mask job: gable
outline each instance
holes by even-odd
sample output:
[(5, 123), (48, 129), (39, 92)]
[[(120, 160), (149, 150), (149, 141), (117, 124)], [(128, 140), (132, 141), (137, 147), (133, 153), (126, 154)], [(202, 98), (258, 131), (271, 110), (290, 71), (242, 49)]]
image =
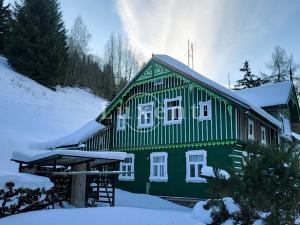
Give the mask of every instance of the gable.
[(174, 86), (175, 87), (168, 86), (164, 87), (164, 90), (155, 90), (155, 92), (160, 91), (164, 91), (171, 88), (171, 89), (178, 88), (183, 85), (186, 85), (191, 91), (193, 88), (197, 88), (209, 93), (209, 95), (223, 102), (227, 105), (234, 104), (230, 100), (206, 87), (185, 76), (179, 72), (167, 67), (168, 66), (164, 65), (152, 58), (136, 76), (132, 80), (117, 96), (107, 107), (104, 112), (99, 115), (96, 120), (100, 122), (107, 118), (115, 108), (122, 105), (133, 93), (138, 94), (133, 90), (138, 87), (145, 85), (158, 79), (177, 79), (176, 85), (178, 85), (178, 87)]
[(280, 127), (280, 123), (273, 117), (259, 107), (244, 99), (236, 93), (199, 74), (187, 66), (180, 62), (168, 56), (164, 55), (153, 55), (151, 59), (145, 66), (132, 80), (109, 105), (104, 112), (100, 114), (97, 118), (98, 121), (102, 121), (111, 113), (113, 109), (119, 105), (121, 105), (123, 101), (130, 92), (130, 90), (139, 85), (141, 85), (147, 82), (153, 81), (158, 78), (166, 76), (173, 76), (185, 82), (192, 90), (194, 87), (201, 88), (210, 93), (214, 97), (218, 98), (228, 104), (228, 103), (238, 105), (243, 108), (252, 110), (261, 117), (277, 127)]
[(260, 107), (268, 107), (282, 105), (286, 105), (288, 102), (289, 96), (291, 95), (292, 87), (292, 82), (290, 81), (282, 81), (284, 82), (272, 83), (268, 83), (264, 85), (258, 87), (242, 89), (243, 90), (238, 90), (237, 93), (248, 99), (255, 104)]

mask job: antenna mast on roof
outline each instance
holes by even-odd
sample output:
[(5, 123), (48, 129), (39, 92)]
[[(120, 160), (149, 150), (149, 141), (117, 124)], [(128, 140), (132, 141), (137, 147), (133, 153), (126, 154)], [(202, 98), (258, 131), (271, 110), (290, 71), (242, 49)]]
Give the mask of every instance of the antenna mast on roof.
[(188, 65), (190, 68), (190, 57), (191, 59), (191, 66), (193, 70), (194, 68), (193, 54), (194, 50), (193, 43), (188, 40)]
[(230, 90), (231, 88), (230, 75), (228, 72), (228, 86)]

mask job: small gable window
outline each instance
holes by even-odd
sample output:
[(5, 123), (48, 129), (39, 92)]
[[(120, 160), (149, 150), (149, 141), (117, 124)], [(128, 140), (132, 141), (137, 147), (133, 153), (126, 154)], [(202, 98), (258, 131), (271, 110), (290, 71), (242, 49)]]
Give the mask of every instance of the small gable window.
[(207, 152), (204, 150), (193, 150), (191, 151), (187, 151), (186, 154), (186, 182), (202, 182), (206, 181), (204, 177), (203, 179), (201, 176), (201, 169), (207, 165)]
[(121, 114), (123, 115), (118, 115), (117, 118), (117, 129), (118, 131), (125, 130), (126, 128), (126, 114)]
[(167, 182), (168, 180), (167, 167), (167, 163), (168, 153), (164, 152), (156, 152), (150, 154), (150, 176), (149, 180), (151, 181), (160, 182)]
[(134, 154), (127, 154), (127, 158), (126, 158), (121, 162), (120, 163), (120, 171), (124, 172), (119, 175), (119, 180), (128, 181), (133, 181), (134, 179)]
[(199, 102), (199, 120), (211, 120), (212, 118), (211, 104), (211, 100), (204, 102)]
[(261, 144), (266, 145), (266, 128), (263, 126), (261, 126)]
[(171, 99), (165, 99), (164, 102), (164, 123), (165, 125), (172, 124), (177, 124), (182, 122), (181, 102), (181, 96), (179, 96), (179, 97)]
[(164, 84), (163, 83), (163, 78), (158, 78), (154, 80), (154, 85), (156, 86)]
[(253, 119), (249, 118), (248, 121), (248, 139), (250, 140), (254, 140), (254, 123)]
[(152, 101), (151, 103), (141, 104), (139, 104), (138, 109), (139, 114), (138, 119), (138, 128), (142, 128), (151, 127), (153, 126), (154, 103)]

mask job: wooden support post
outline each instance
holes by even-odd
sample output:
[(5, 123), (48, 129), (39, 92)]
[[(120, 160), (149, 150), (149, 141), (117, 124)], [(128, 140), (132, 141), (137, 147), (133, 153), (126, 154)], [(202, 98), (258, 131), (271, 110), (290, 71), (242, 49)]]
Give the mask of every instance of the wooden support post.
[[(73, 176), (72, 178), (71, 193), (71, 204), (77, 207), (85, 207), (86, 205), (86, 175), (82, 175)], [(87, 163), (82, 163), (80, 164), (72, 165), (73, 171), (86, 171), (87, 167)]]
[(19, 163), (19, 172), (22, 172), (22, 165), (23, 167), (22, 163)]
[(55, 171), (56, 171), (56, 160), (53, 161), (53, 166), (52, 170)]

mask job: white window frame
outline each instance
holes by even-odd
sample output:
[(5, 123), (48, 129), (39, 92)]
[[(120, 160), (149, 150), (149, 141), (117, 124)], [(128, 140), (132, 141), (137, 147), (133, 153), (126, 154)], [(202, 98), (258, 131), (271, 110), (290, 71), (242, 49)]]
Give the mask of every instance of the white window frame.
[[(201, 177), (198, 177), (197, 175), (199, 171), (197, 166), (198, 164), (202, 164), (203, 165), (202, 168), (207, 166), (207, 151), (205, 150), (191, 150), (186, 152), (186, 182), (188, 183), (190, 182), (195, 183), (199, 183), (206, 182), (206, 179)], [(191, 155), (202, 155), (204, 160), (203, 163), (197, 162), (190, 162), (189, 159)], [(190, 165), (191, 165), (194, 164), (195, 166), (195, 177), (191, 177), (190, 170)], [(200, 173), (202, 174), (201, 170)]]
[[(166, 152), (152, 152), (154, 153), (150, 153), (150, 175), (149, 180), (152, 182), (167, 182), (168, 180), (168, 153)], [(154, 176), (154, 166), (157, 165), (158, 167), (158, 174), (160, 174), (160, 166), (163, 165), (164, 167), (164, 175), (163, 177), (159, 176)], [(165, 162), (163, 163), (154, 163), (153, 161), (154, 157), (163, 157), (161, 156), (165, 157)]]
[[(120, 164), (120, 171), (126, 171), (124, 174), (119, 174), (119, 180), (124, 181), (134, 181), (134, 171), (135, 155), (131, 153), (129, 155), (128, 153), (126, 158), (131, 158), (131, 163), (126, 163), (125, 160), (121, 161)], [(122, 170), (123, 166), (127, 167), (126, 168), (126, 170)], [(129, 171), (128, 170), (129, 165), (131, 168), (131, 170)], [(128, 175), (128, 173), (125, 173), (128, 172), (133, 172)]]
[(158, 78), (154, 80), (154, 86), (162, 85), (163, 83), (163, 78)]
[[(212, 106), (211, 108), (212, 103), (211, 100), (210, 100), (203, 102), (199, 102), (199, 120), (211, 120), (212, 118)], [(205, 105), (207, 108), (207, 114), (205, 117), (204, 113), (204, 109)]]
[[(248, 140), (254, 140), (254, 120), (252, 118), (248, 118)], [(250, 134), (250, 123), (252, 126), (252, 134)]]
[[(179, 96), (175, 98), (165, 99), (164, 100), (164, 125), (179, 124), (183, 123), (182, 122), (182, 96)], [(179, 101), (179, 106), (169, 107), (167, 107), (167, 103), (171, 102), (174, 101)], [(168, 110), (172, 110), (172, 115), (173, 119), (172, 120), (168, 120)], [(178, 109), (178, 120), (174, 120), (174, 110), (175, 110)]]
[[(122, 131), (126, 130), (126, 114), (121, 114), (117, 115), (117, 131)], [(124, 120), (123, 125), (123, 127), (121, 127), (121, 125), (120, 120)]]
[[(267, 138), (266, 133), (266, 127), (265, 126), (261, 126), (261, 144), (266, 145), (267, 143), (266, 136)], [(264, 136), (264, 140), (263, 138)]]
[[(150, 103), (139, 104), (138, 107), (138, 128), (144, 128), (153, 127), (154, 121), (154, 102), (148, 102)], [(141, 118), (142, 114), (141, 108), (145, 106), (151, 106), (152, 109), (150, 119), (150, 123), (148, 124), (141, 124)], [(143, 113), (143, 114), (147, 115), (145, 114), (150, 113), (148, 112), (147, 113)]]

